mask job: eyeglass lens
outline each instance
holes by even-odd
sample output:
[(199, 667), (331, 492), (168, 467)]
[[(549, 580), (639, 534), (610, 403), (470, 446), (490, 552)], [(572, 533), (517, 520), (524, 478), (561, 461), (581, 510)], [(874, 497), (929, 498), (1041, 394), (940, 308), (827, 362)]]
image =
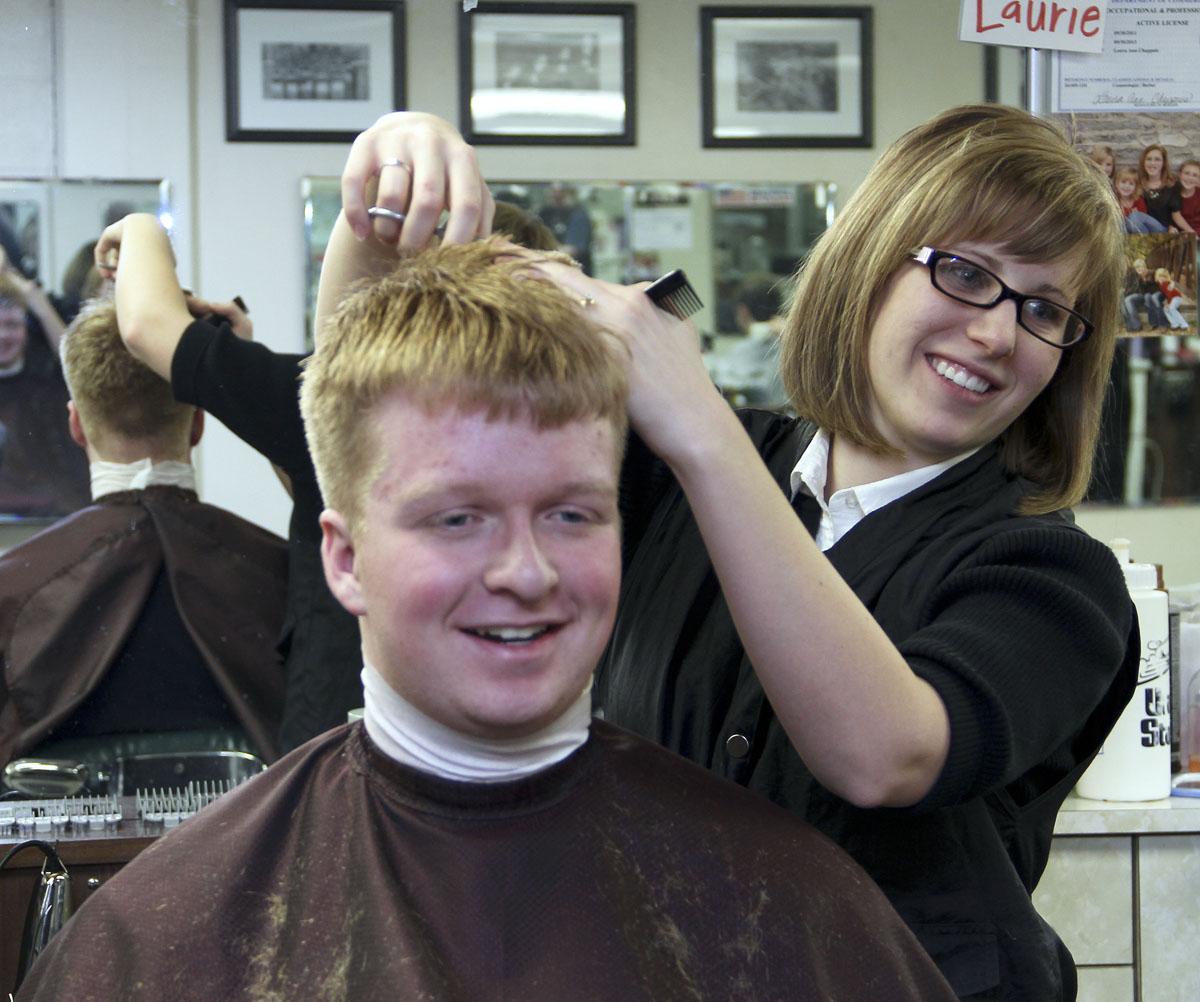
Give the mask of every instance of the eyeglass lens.
[[(987, 307), (995, 305), (1002, 296), (1005, 288), (996, 276), (966, 260), (948, 256), (936, 259), (933, 272), (934, 284), (944, 292), (967, 303)], [(1019, 323), (1035, 335), (1054, 344), (1065, 345), (1074, 342), (1083, 333), (1083, 323), (1080, 317), (1065, 308), (1047, 300), (1029, 298), (1020, 303)]]

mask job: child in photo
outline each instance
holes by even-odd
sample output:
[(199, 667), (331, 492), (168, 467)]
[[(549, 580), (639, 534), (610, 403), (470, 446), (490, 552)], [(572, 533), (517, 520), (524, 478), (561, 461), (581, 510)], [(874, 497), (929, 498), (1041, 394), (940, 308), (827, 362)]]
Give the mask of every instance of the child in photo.
[(1127, 167), (1117, 170), (1113, 176), (1113, 186), (1125, 220), (1125, 232), (1133, 234), (1160, 233), (1166, 232), (1167, 227), (1148, 213), (1139, 180), (1139, 171), (1135, 168)]
[(1193, 231), (1200, 232), (1200, 161), (1194, 160), (1188, 160), (1181, 165), (1179, 175), (1179, 186), (1181, 205), (1180, 214)]
[(1182, 294), (1176, 285), (1169, 270), (1161, 267), (1155, 270), (1155, 279), (1163, 297), (1162, 308), (1172, 330), (1186, 330), (1190, 327), (1180, 311)]
[(1089, 159), (1099, 167), (1110, 180), (1114, 176), (1115, 162), (1115, 157), (1111, 146), (1099, 144), (1093, 146), (1089, 154)]

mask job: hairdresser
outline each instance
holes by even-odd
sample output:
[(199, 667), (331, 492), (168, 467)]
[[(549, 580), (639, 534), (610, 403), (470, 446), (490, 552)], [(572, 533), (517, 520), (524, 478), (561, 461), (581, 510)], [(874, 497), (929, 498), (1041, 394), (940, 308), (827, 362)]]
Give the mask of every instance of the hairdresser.
[(692, 327), (651, 306), (645, 295), (550, 265), (543, 269), (618, 333), (632, 359), (634, 441), (622, 473), (625, 576), (614, 637), (596, 685), (607, 718), (656, 740), (808, 819), (844, 847), (873, 875), (963, 999), (1072, 1000), (1077, 992), (1072, 957), (1029, 899), (1046, 864), (1055, 814), (1133, 691), (1139, 650), (1133, 610), (1113, 554), (1074, 525), (1069, 509), (1087, 489), (1119, 314), (1123, 253), (1119, 212), (1105, 181), (1050, 125), (1013, 108), (984, 106), (953, 109), (908, 133), (886, 151), (802, 268), (783, 335), (782, 375), (799, 419), (727, 408), (706, 374)]

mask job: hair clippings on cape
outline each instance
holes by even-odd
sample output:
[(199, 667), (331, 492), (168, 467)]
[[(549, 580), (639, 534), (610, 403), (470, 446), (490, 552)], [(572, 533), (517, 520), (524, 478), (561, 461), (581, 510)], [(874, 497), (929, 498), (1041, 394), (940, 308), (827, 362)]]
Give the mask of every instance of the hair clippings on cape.
[[(403, 225), (407, 214), (379, 206), (372, 206), (367, 209), (368, 216), (374, 219), (386, 219)], [(446, 227), (446, 218), (444, 212), (433, 234), (439, 237), (444, 236)]]
[(681, 320), (685, 320), (702, 309), (704, 304), (688, 280), (682, 269), (674, 269), (658, 279), (645, 289), (645, 293), (657, 306), (672, 314)]

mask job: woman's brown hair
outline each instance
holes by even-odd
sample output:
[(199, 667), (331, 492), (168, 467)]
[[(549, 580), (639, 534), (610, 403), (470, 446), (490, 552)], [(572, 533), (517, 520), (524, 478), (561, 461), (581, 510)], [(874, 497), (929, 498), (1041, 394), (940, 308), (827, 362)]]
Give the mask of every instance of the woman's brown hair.
[(1023, 262), (1070, 261), (1079, 293), (1073, 307), (1095, 324), (1092, 336), (1066, 350), (1050, 383), (1000, 437), (1006, 467), (1034, 484), (1021, 506), (1025, 512), (1046, 512), (1079, 502), (1087, 489), (1119, 319), (1120, 293), (1124, 267), (1121, 214), (1107, 179), (1069, 145), (1055, 126), (1017, 109), (993, 104), (952, 108), (903, 136), (883, 154), (801, 269), (783, 337), (781, 366), (784, 383), (797, 411), (831, 433), (885, 455), (895, 453), (873, 425), (870, 415), (873, 392), (867, 365), (867, 347), (884, 288), (921, 245), (947, 246), (959, 241), (987, 242)]

